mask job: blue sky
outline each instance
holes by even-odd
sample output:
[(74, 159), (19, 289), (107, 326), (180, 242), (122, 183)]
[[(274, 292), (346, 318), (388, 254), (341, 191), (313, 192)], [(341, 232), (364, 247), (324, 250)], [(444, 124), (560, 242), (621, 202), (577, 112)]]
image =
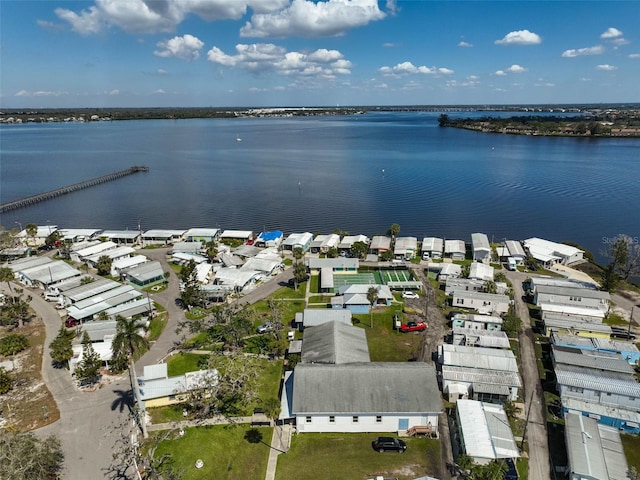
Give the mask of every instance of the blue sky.
[(45, 0), (0, 0), (0, 107), (7, 108), (202, 106), (285, 106), (350, 105), (640, 102), (640, 1), (489, 1), (261, 0), (97, 0), (87, 1)]

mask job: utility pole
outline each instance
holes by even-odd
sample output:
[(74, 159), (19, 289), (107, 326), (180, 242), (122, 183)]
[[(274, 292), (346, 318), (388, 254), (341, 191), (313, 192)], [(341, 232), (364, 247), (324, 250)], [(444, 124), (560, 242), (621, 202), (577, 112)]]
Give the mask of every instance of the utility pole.
[(531, 394), (525, 422), (520, 448), (522, 451), (526, 435), (527, 427), (529, 422), (529, 418), (531, 410), (534, 395), (535, 391), (532, 391)]

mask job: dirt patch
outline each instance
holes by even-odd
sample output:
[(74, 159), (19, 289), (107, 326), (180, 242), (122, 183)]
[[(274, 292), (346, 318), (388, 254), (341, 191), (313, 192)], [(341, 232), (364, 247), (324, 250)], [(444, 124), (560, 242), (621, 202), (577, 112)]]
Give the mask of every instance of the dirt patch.
[[(41, 374), (42, 356), (44, 348), (45, 334), (45, 329), (41, 319), (34, 318), (28, 325), (14, 330), (13, 333), (19, 333), (25, 335), (29, 340), (29, 347), (11, 359), (14, 367), (10, 374), (14, 381), (13, 389), (0, 397), (0, 419), (11, 428), (19, 431), (32, 430), (54, 422), (59, 419), (59, 412), (53, 397), (44, 383)], [(4, 335), (8, 332), (3, 328), (0, 335)]]

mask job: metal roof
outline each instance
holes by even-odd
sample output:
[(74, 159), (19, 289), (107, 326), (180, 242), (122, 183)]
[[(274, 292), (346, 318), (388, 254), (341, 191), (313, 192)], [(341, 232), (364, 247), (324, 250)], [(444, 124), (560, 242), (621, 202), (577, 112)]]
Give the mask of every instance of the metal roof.
[(187, 230), (169, 230), (157, 229), (153, 229), (147, 231), (143, 233), (143, 238), (148, 239), (155, 239), (160, 238), (165, 239), (169, 239), (173, 237), (182, 237)]
[(630, 397), (640, 398), (640, 385), (632, 375), (607, 371), (598, 371), (587, 368), (570, 365), (556, 365), (555, 371), (557, 384), (571, 387), (582, 388), (595, 391), (612, 393)]
[(82, 275), (82, 272), (81, 272), (65, 262), (61, 260), (59, 261), (55, 261), (28, 269), (22, 270), (20, 274), (33, 281), (37, 281), (46, 285), (54, 284), (63, 280)]
[(115, 248), (107, 250), (103, 252), (97, 253), (89, 256), (85, 256), (84, 260), (88, 262), (97, 263), (102, 256), (105, 256), (113, 260), (114, 259), (125, 257), (125, 256), (129, 256), (133, 253), (135, 253), (135, 249), (129, 246), (120, 246)]
[(320, 275), (320, 286), (322, 290), (330, 289), (334, 289), (334, 280), (333, 269), (329, 267), (322, 267)]
[(133, 230), (106, 230), (101, 232), (99, 236), (111, 239), (115, 238), (124, 239), (129, 239), (133, 240), (140, 236), (140, 232)]
[(561, 255), (565, 257), (570, 257), (580, 252), (584, 253), (585, 252), (569, 245), (554, 242), (535, 237), (523, 241), (524, 245), (528, 248), (534, 247), (540, 250), (546, 250), (549, 255)]
[(340, 414), (433, 413), (442, 411), (442, 402), (433, 366), (422, 362), (411, 363), (405, 362), (370, 362), (366, 363), (336, 364), (326, 365), (300, 363), (295, 366), (292, 410), (294, 414)]
[(373, 237), (369, 246), (370, 250), (387, 249), (387, 250), (391, 248), (391, 237), (377, 235)]
[(522, 383), (519, 374), (512, 372), (463, 367), (442, 365), (442, 376), (443, 380), (471, 383), (475, 385), (475, 383), (503, 385), (513, 387), (521, 387)]
[(370, 239), (364, 235), (360, 234), (362, 235), (344, 236), (338, 246), (338, 248), (343, 249), (350, 249), (354, 243), (359, 242), (365, 243), (368, 246), (370, 242)]
[(477, 279), (489, 281), (492, 281), (494, 277), (494, 268), (491, 266), (483, 263), (475, 262), (470, 265), (469, 279)]
[(225, 230), (221, 233), (220, 238), (248, 239), (250, 238), (254, 235), (252, 231), (240, 230)]
[(305, 232), (303, 233), (292, 233), (284, 240), (283, 245), (286, 246), (290, 246), (294, 247), (309, 244), (313, 238), (313, 234), (309, 232)]
[(463, 438), (465, 453), (474, 458), (488, 459), (509, 458), (518, 458), (520, 454), (504, 410), (501, 405), (487, 403), (471, 400), (461, 399), (456, 402), (460, 433)]
[(604, 352), (589, 351), (552, 346), (552, 352), (556, 364), (572, 365), (590, 368), (596, 370), (604, 370), (629, 374), (633, 375), (633, 369), (620, 354), (611, 354)]
[(199, 387), (205, 383), (210, 382), (217, 382), (218, 372), (214, 369), (189, 372), (186, 374), (174, 377), (154, 378), (148, 380), (139, 377), (137, 380), (140, 386), (141, 400), (145, 401), (150, 399), (159, 398), (184, 392)]
[(296, 323), (301, 323), (306, 327), (311, 327), (321, 325), (328, 322), (337, 321), (348, 325), (352, 325), (351, 315), (351, 311), (347, 309), (306, 309), (302, 312), (296, 313), (295, 318)]
[(106, 278), (97, 278), (92, 282), (74, 287), (65, 291), (63, 289), (63, 295), (71, 301), (73, 302), (77, 302), (101, 293), (118, 287), (122, 284)]
[(83, 258), (113, 249), (117, 248), (118, 246), (117, 244), (111, 241), (106, 241), (104, 242), (100, 242), (96, 244), (90, 246), (76, 251), (75, 253), (78, 257)]
[(600, 319), (605, 318), (606, 310), (595, 307), (591, 307), (579, 306), (575, 304), (570, 305), (559, 303), (547, 303), (541, 302), (537, 305), (541, 308), (544, 316), (547, 313), (557, 313), (563, 315), (573, 315), (587, 317), (592, 317)]
[(184, 236), (188, 238), (191, 237), (215, 237), (219, 233), (219, 229), (215, 228), (192, 228), (186, 231)]
[(594, 321), (582, 321), (578, 319), (573, 319), (569, 316), (549, 315), (544, 318), (545, 329), (561, 329), (573, 331), (584, 331), (610, 334), (612, 330), (610, 326), (602, 323), (598, 323)]
[(34, 256), (16, 260), (7, 264), (10, 269), (15, 273), (32, 268), (36, 266), (52, 263), (52, 260), (48, 257), (44, 256), (40, 257)]
[(505, 244), (510, 256), (515, 257), (525, 257), (526, 255), (520, 241), (508, 240), (505, 243)]
[(471, 235), (472, 243), (472, 247), (474, 251), (491, 251), (489, 240), (487, 235), (483, 233), (472, 233)]
[(454, 337), (459, 336), (464, 337), (465, 345), (479, 347), (502, 348), (508, 349), (510, 346), (509, 340), (507, 334), (503, 331), (495, 331), (480, 329), (473, 329), (457, 327), (453, 326), (453, 331)]
[(567, 413), (565, 417), (565, 433), (568, 461), (572, 474), (572, 478), (591, 478), (601, 480), (626, 480), (628, 467), (619, 433), (613, 428), (598, 424), (596, 420), (579, 414)]
[(433, 252), (433, 251), (442, 253), (444, 248), (444, 241), (442, 238), (432, 237), (424, 237), (422, 243), (421, 247), (422, 251), (426, 251)]
[(305, 328), (302, 350), (302, 363), (330, 363), (337, 364), (346, 363), (369, 362), (370, 358), (365, 330), (361, 328), (348, 325), (338, 321), (333, 321), (317, 326)]
[(445, 253), (449, 254), (454, 253), (459, 253), (466, 254), (466, 248), (465, 244), (463, 240), (445, 240), (445, 245), (444, 249)]
[(494, 371), (518, 372), (518, 365), (514, 353), (510, 350), (457, 345), (444, 344), (439, 347), (442, 357), (442, 361), (443, 365), (483, 369)]
[(616, 406), (606, 405), (587, 401), (582, 399), (566, 396), (562, 396), (561, 400), (563, 407), (569, 410), (574, 410), (578, 412), (584, 412), (593, 414), (622, 420), (640, 424), (640, 412), (630, 410)]
[(333, 258), (319, 258), (311, 257), (306, 260), (307, 265), (311, 269), (319, 269), (323, 268), (328, 267), (335, 269), (355, 269), (359, 268), (359, 259), (355, 258), (347, 258), (343, 257)]
[(635, 353), (640, 352), (637, 346), (632, 342), (627, 341), (606, 339), (601, 338), (592, 339), (594, 344), (598, 349), (620, 352), (633, 352)]
[(579, 286), (575, 288), (566, 286), (542, 285), (538, 285), (536, 288), (536, 293), (540, 294), (564, 296), (597, 299), (604, 299), (609, 300), (611, 295), (607, 292), (583, 287)]
[(164, 272), (162, 268), (162, 264), (158, 261), (152, 261), (144, 263), (126, 270), (126, 275), (133, 278), (142, 283), (147, 280), (155, 278), (164, 275)]

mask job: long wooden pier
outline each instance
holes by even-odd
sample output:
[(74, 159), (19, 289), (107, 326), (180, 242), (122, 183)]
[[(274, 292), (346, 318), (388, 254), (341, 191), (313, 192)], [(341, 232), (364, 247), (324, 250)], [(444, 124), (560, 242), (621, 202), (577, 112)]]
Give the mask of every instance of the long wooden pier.
[(146, 166), (132, 166), (130, 168), (88, 180), (46, 192), (2, 204), (0, 204), (0, 213), (28, 206), (51, 199), (56, 197), (111, 181), (116, 180), (125, 176), (139, 172), (146, 172), (150, 169)]

